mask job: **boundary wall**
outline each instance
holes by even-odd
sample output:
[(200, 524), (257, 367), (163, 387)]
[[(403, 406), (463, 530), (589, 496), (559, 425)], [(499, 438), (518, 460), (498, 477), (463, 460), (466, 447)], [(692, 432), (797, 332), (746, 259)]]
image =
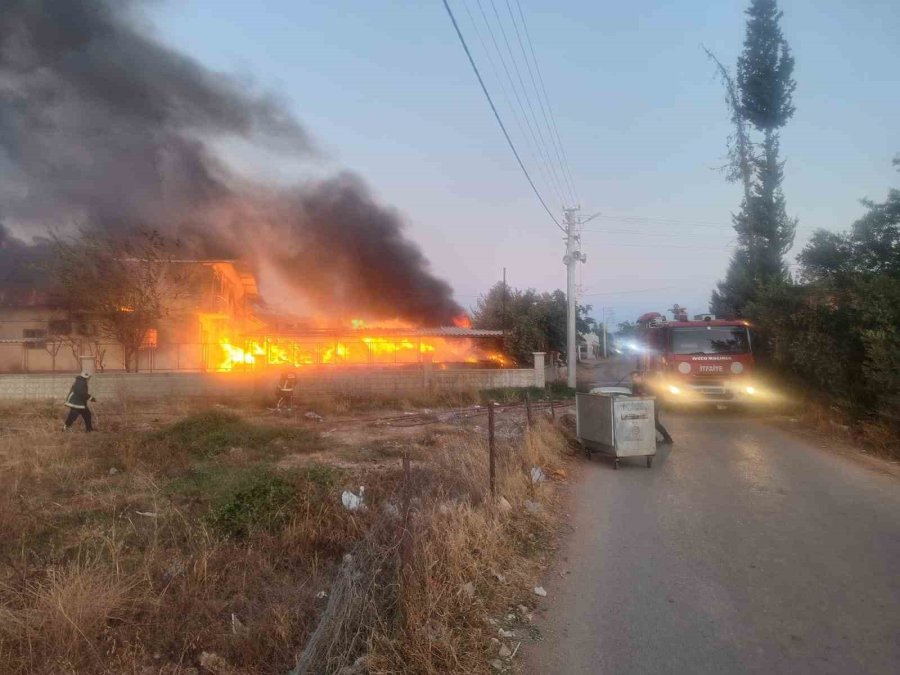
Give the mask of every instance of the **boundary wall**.
[[(544, 353), (536, 353), (534, 369), (442, 369), (429, 363), (413, 368), (297, 370), (297, 391), (298, 398), (321, 396), (332, 394), (397, 396), (421, 394), (432, 391), (455, 391), (509, 387), (545, 387)], [(126, 373), (97, 373), (91, 378), (90, 393), (100, 400), (123, 399), (155, 399), (171, 397), (207, 397), (214, 398), (272, 396), (279, 376), (277, 371), (262, 373), (214, 373), (180, 372)], [(73, 374), (0, 374), (0, 401), (52, 399), (63, 402), (74, 379)]]

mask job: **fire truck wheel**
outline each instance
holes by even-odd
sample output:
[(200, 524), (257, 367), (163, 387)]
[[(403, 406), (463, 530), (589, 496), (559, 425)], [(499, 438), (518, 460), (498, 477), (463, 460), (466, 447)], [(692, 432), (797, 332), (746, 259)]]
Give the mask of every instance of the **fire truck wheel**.
[(618, 470), (619, 468), (619, 459), (617, 458), (615, 459), (614, 460), (614, 470)]
[(652, 466), (652, 456), (647, 456), (646, 460), (646, 464), (647, 468), (651, 468)]

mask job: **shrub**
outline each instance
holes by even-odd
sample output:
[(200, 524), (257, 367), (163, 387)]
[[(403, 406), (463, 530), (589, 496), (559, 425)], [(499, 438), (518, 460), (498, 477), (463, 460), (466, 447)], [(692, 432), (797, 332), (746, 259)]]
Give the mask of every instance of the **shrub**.
[(255, 450), (263, 449), (276, 440), (282, 440), (312, 450), (318, 449), (320, 445), (316, 434), (302, 429), (251, 424), (234, 413), (216, 410), (207, 410), (186, 417), (162, 430), (148, 434), (145, 438), (145, 444), (160, 445), (171, 450), (185, 452), (196, 457), (209, 458), (233, 447)]
[(230, 490), (214, 501), (207, 519), (213, 528), (224, 536), (235, 538), (244, 538), (254, 529), (273, 531), (279, 530), (287, 521), (288, 507), (295, 495), (294, 487), (286, 480), (268, 471), (260, 470), (249, 472)]

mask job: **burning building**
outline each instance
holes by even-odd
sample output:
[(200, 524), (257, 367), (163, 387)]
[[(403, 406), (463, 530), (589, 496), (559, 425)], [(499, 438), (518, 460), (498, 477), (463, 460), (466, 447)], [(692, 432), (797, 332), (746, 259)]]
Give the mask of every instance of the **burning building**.
[[(255, 371), (271, 368), (312, 368), (320, 366), (401, 366), (428, 362), (442, 364), (476, 364), (493, 368), (511, 365), (499, 348), (500, 331), (472, 330), (462, 316), (451, 327), (422, 327), (403, 320), (368, 322), (358, 319), (342, 321), (333, 317), (315, 319), (276, 311), (261, 298), (255, 276), (246, 265), (230, 260), (176, 260), (159, 263), (178, 269), (181, 289), (168, 300), (164, 318), (146, 329), (130, 364), (124, 346), (113, 340), (101, 317), (62, 306), (47, 288), (41, 287), (31, 268), (20, 264), (17, 274), (7, 273), (7, 284), (0, 292), (0, 371), (35, 371), (76, 370), (81, 355), (93, 355), (100, 370), (133, 370)], [(141, 309), (121, 305), (116, 311), (125, 314)]]
[[(406, 222), (397, 210), (378, 201), (361, 178), (344, 170), (323, 179), (317, 170), (289, 184), (262, 184), (229, 164), (219, 150), (223, 141), (239, 141), (312, 164), (322, 158), (310, 134), (278, 100), (226, 75), (211, 71), (146, 32), (141, 2), (110, 0), (10, 0), (0, 10), (0, 245), (0, 326), (4, 338), (21, 344), (0, 348), (0, 369), (55, 369), (66, 352), (87, 352), (109, 369), (136, 359), (136, 369), (246, 370), (272, 366), (399, 365), (424, 361), (503, 364), (495, 331), (473, 331), (458, 321), (463, 312), (447, 283), (434, 276), (422, 251), (405, 233)], [(52, 305), (39, 278), (21, 284), (22, 259), (48, 254), (47, 226), (65, 235), (77, 229), (89, 236), (125, 238), (148, 228), (179, 244), (180, 263), (197, 269), (193, 290), (139, 335), (140, 346), (123, 355), (100, 335), (93, 317)], [(134, 307), (124, 301), (112, 310), (125, 324)]]

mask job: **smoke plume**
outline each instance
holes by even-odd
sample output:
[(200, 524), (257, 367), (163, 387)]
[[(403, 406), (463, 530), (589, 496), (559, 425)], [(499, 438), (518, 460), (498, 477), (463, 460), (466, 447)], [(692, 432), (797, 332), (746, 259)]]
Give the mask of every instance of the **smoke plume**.
[[(280, 287), (313, 312), (386, 318), (398, 317), (431, 324), (446, 323), (461, 311), (446, 283), (434, 277), (420, 249), (405, 236), (400, 213), (376, 202), (361, 179), (349, 173), (289, 188), (254, 185), (226, 163), (215, 148), (219, 141), (238, 138), (268, 149), (314, 160), (318, 154), (308, 133), (274, 97), (249, 93), (246, 84), (211, 70), (154, 40), (142, 22), (142, 0), (4, 0), (0, 9), (0, 223), (32, 235), (77, 225), (119, 232), (150, 226), (178, 239), (195, 255), (246, 259), (272, 288)], [(22, 248), (1, 228), (6, 256)]]

